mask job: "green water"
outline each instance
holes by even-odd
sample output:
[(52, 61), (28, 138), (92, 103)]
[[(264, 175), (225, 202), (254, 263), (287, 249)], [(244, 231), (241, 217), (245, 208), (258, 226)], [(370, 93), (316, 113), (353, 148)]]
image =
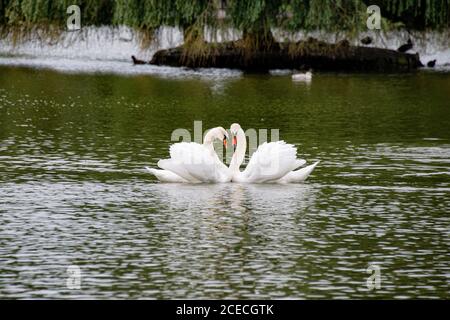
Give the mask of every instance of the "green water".
[[(450, 74), (425, 72), (412, 75), (359, 75), (317, 74), (310, 85), (292, 82), (289, 76), (246, 75), (232, 78), (135, 76), (82, 74), (67, 74), (35, 69), (0, 67), (0, 298), (376, 298), (449, 298), (450, 276)], [(144, 171), (145, 166), (155, 167), (158, 160), (167, 157), (172, 131), (177, 128), (193, 129), (193, 120), (202, 120), (204, 129), (239, 122), (244, 129), (280, 129), (280, 138), (297, 146), (299, 155), (309, 162), (322, 161), (305, 184), (283, 185), (176, 185), (160, 183)], [(76, 265), (81, 269), (81, 289), (68, 289), (67, 266)], [(381, 288), (369, 290), (366, 285), (369, 264), (380, 267)]]

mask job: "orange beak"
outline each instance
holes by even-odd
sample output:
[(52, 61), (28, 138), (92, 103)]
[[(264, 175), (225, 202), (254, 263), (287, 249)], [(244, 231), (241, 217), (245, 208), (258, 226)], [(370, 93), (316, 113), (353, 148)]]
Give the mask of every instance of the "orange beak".
[(232, 142), (233, 146), (236, 146), (237, 144), (237, 140), (236, 136), (234, 136)]
[(223, 140), (223, 144), (225, 147), (226, 149), (227, 147), (227, 140), (225, 137)]

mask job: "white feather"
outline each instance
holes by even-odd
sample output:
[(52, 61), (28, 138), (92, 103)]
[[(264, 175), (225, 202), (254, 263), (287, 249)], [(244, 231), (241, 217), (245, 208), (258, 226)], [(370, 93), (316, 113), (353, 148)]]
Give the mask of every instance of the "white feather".
[(184, 183), (188, 182), (188, 181), (179, 176), (172, 172), (171, 171), (154, 169), (153, 168), (145, 167), (145, 169), (155, 176), (158, 180), (163, 182), (178, 183)]

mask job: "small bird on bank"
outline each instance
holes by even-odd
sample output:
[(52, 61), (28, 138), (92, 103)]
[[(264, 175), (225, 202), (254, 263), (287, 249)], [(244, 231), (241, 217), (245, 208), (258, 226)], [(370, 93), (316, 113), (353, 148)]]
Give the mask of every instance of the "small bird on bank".
[(413, 48), (413, 44), (410, 38), (409, 38), (406, 44), (401, 45), (397, 50), (399, 52), (404, 53)]
[(435, 67), (436, 62), (436, 58), (435, 60), (432, 60), (427, 63), (427, 65), (430, 69), (431, 68)]
[(138, 65), (146, 64), (146, 62), (142, 60), (137, 59), (134, 55), (131, 56), (133, 63), (133, 64)]
[(364, 37), (362, 40), (361, 38), (361, 43), (365, 45), (367, 45), (371, 44), (373, 40), (370, 36), (368, 36)]

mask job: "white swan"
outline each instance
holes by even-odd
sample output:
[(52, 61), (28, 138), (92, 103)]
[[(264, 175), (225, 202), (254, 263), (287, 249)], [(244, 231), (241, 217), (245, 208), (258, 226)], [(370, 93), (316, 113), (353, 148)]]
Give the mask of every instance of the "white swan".
[(172, 144), (170, 148), (170, 159), (159, 160), (158, 166), (164, 170), (145, 168), (157, 177), (159, 181), (168, 182), (196, 183), (203, 182), (229, 182), (231, 179), (231, 174), (229, 168), (225, 166), (219, 158), (214, 149), (213, 144), (214, 140), (221, 140), (226, 145), (228, 134), (223, 127), (217, 127), (210, 130), (205, 136), (204, 143), (200, 144), (192, 142), (188, 143), (184, 142)]
[(312, 72), (310, 71), (308, 71), (304, 73), (296, 73), (292, 75), (292, 80), (297, 81), (310, 82), (312, 79)]
[(239, 168), (244, 160), (246, 149), (246, 137), (244, 132), (240, 125), (235, 123), (231, 125), (230, 130), (233, 136), (233, 146), (236, 146), (230, 165), (230, 169), (233, 182), (262, 183), (288, 183), (301, 182), (307, 179), (319, 162), (314, 163), (314, 164), (296, 171), (293, 171), (307, 162), (305, 160), (296, 158), (297, 149), (292, 145), (287, 144), (283, 141), (264, 143), (254, 152), (245, 170), (241, 172)]

